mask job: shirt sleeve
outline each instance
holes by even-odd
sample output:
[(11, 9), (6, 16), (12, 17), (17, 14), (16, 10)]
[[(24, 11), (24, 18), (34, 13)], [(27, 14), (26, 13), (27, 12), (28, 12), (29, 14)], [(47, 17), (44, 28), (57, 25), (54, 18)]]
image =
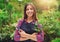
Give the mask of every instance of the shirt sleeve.
[(20, 41), (20, 35), (18, 31), (19, 30), (15, 30), (14, 37), (14, 41)]
[(43, 42), (44, 40), (44, 31), (42, 29), (42, 25), (40, 24), (37, 25), (41, 28), (41, 33), (40, 31), (37, 35), (37, 42)]
[(22, 22), (22, 20), (19, 20), (17, 25), (16, 28), (15, 32), (14, 33), (14, 41), (20, 41), (20, 36), (18, 28), (19, 28)]

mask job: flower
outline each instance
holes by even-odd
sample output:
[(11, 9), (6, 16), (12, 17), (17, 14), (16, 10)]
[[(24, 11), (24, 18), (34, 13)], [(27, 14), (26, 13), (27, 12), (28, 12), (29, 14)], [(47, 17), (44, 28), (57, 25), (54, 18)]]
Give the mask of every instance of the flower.
[(34, 28), (35, 32), (39, 33), (40, 31), (41, 33), (42, 27), (42, 25), (41, 25), (36, 22), (34, 26), (35, 30)]

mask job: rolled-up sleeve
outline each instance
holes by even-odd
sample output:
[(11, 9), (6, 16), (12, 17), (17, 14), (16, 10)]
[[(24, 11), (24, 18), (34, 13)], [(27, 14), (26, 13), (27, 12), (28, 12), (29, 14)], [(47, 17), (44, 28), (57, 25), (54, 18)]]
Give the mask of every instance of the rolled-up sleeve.
[(14, 41), (20, 41), (20, 33), (19, 35), (18, 30), (15, 30), (14, 37)]
[[(41, 32), (37, 34), (37, 42), (44, 42), (44, 31), (42, 29)], [(42, 25), (39, 24), (39, 27), (42, 28)]]
[(16, 28), (15, 32), (14, 33), (14, 41), (20, 41), (20, 39), (19, 28), (21, 26), (22, 20), (19, 20), (17, 25)]
[(43, 42), (44, 40), (44, 32), (43, 31), (39, 34), (37, 34), (37, 42)]

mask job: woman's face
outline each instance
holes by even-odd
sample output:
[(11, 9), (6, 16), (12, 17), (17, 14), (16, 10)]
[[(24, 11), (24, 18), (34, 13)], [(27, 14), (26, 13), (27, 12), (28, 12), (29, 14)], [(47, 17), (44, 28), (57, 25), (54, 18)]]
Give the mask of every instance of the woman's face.
[(26, 14), (28, 17), (32, 17), (34, 12), (34, 10), (32, 6), (30, 5), (28, 5), (26, 9)]

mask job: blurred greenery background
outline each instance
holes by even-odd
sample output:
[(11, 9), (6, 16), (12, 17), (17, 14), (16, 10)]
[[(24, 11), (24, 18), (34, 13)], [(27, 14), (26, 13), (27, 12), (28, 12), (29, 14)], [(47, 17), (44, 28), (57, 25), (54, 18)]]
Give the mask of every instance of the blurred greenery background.
[(30, 3), (30, 2), (34, 4), (36, 7), (37, 15), (39, 23), (43, 25), (43, 29), (45, 33), (45, 37), (44, 42), (60, 42), (60, 0), (49, 0), (51, 1), (47, 0), (0, 0), (0, 42), (14, 42), (13, 37), (16, 26), (18, 20), (22, 18), (23, 18), (24, 11), (24, 7), (26, 3)]

